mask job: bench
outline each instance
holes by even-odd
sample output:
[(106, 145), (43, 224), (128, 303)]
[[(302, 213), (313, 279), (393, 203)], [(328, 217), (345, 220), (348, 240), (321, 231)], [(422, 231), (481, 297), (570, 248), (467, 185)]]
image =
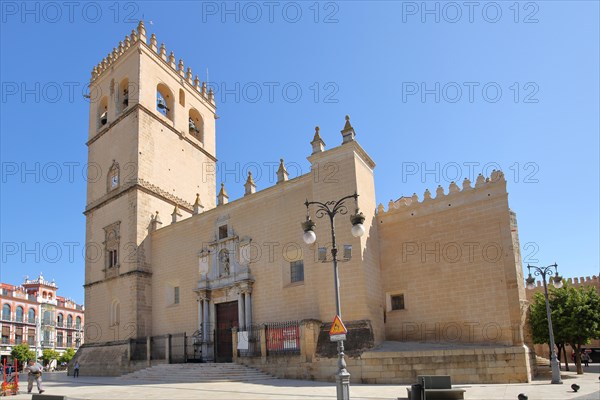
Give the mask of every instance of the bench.
[[(424, 389), (424, 400), (459, 400), (464, 399), (464, 393), (467, 391), (463, 389), (453, 389), (451, 383), (451, 377), (446, 375), (434, 375), (430, 376), (418, 376), (417, 379), (418, 383), (422, 385)], [(408, 398), (411, 399), (411, 388), (407, 388)]]

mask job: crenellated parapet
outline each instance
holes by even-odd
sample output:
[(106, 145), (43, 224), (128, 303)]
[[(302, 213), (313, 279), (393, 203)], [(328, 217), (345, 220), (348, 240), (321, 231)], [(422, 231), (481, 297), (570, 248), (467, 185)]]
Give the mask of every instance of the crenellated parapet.
[(419, 201), (419, 196), (415, 193), (410, 197), (402, 197), (396, 201), (390, 200), (386, 211), (384, 205), (380, 203), (377, 209), (377, 214), (381, 216), (392, 213), (397, 213), (409, 210), (411, 215), (420, 210), (438, 208), (442, 207), (445, 208), (454, 206), (477, 199), (481, 199), (492, 196), (492, 192), (497, 195), (506, 195), (506, 181), (503, 172), (499, 170), (493, 170), (490, 177), (486, 178), (480, 173), (476, 180), (475, 185), (467, 178), (462, 181), (462, 190), (454, 181), (450, 183), (447, 194), (441, 184), (436, 188), (434, 197), (429, 189), (426, 189), (423, 195), (423, 200)]
[[(600, 277), (593, 275), (595, 276), (578, 277), (568, 278), (564, 278), (569, 286), (579, 287), (582, 286), (594, 286), (600, 289)], [(539, 291), (543, 286), (542, 282), (538, 280), (535, 285), (535, 287), (531, 289), (526, 290), (533, 291)]]
[(121, 58), (125, 54), (138, 45), (146, 46), (154, 54), (182, 78), (204, 98), (215, 105), (213, 88), (207, 89), (207, 82), (201, 82), (198, 76), (193, 74), (191, 67), (186, 67), (182, 58), (177, 64), (173, 50), (167, 57), (167, 48), (163, 42), (159, 48), (157, 45), (158, 41), (154, 32), (150, 38), (150, 43), (147, 42), (146, 30), (143, 21), (140, 21), (136, 30), (132, 30), (130, 35), (125, 36), (124, 40), (119, 42), (118, 48), (116, 47), (92, 69), (90, 82), (93, 83), (103, 75), (105, 71), (110, 70), (111, 66)]

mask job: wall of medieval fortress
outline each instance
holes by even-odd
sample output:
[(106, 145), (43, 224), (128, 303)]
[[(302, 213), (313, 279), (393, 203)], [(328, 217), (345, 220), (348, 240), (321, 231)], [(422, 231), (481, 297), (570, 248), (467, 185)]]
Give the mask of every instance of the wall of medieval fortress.
[[(518, 272), (522, 267), (516, 264), (505, 180), (501, 171), (496, 171), (487, 179), (480, 175), (474, 186), (466, 179), (461, 190), (453, 182), (447, 193), (439, 186), (433, 199), (427, 190), (423, 200), (419, 203), (417, 195), (390, 203), (387, 212), (380, 204), (377, 216), (380, 241), (383, 286), (386, 298), (386, 336), (388, 340), (495, 344), (504, 345), (522, 345), (521, 319), (522, 313), (519, 295), (523, 285)], [(391, 310), (391, 300), (393, 295), (404, 295), (405, 309)]]

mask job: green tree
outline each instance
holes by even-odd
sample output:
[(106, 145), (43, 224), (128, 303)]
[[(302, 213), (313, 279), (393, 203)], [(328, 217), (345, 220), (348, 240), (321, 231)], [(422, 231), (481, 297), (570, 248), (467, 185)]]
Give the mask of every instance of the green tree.
[(51, 361), (59, 358), (60, 354), (56, 351), (53, 349), (44, 349), (42, 352), (42, 357), (43, 363), (44, 365), (48, 365)]
[(66, 362), (64, 363), (69, 363), (74, 356), (75, 354), (75, 350), (72, 348), (67, 348), (59, 358), (58, 361), (61, 363)]
[[(567, 343), (575, 350), (575, 361), (578, 375), (583, 373), (580, 356), (582, 345), (588, 344), (590, 340), (600, 338), (600, 296), (594, 286), (576, 288), (566, 285), (559, 289), (552, 288), (549, 292), (549, 302), (552, 310), (551, 314), (555, 341), (559, 349)], [(538, 292), (533, 298), (530, 308), (530, 319), (534, 343), (549, 343), (549, 338), (544, 295)]]
[(21, 365), (25, 364), (28, 360), (32, 359), (36, 360), (36, 355), (34, 351), (30, 350), (28, 343), (22, 343), (14, 346), (11, 352), (11, 356), (19, 361)]

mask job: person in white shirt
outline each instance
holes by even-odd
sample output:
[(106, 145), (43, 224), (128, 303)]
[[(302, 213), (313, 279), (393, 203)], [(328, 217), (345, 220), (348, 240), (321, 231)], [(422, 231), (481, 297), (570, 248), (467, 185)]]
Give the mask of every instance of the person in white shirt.
[(42, 379), (41, 379), (43, 367), (38, 363), (33, 360), (29, 360), (26, 368), (25, 369), (28, 373), (28, 389), (27, 393), (31, 393), (33, 386), (34, 381), (36, 382), (37, 388), (40, 394), (44, 392), (42, 385)]

